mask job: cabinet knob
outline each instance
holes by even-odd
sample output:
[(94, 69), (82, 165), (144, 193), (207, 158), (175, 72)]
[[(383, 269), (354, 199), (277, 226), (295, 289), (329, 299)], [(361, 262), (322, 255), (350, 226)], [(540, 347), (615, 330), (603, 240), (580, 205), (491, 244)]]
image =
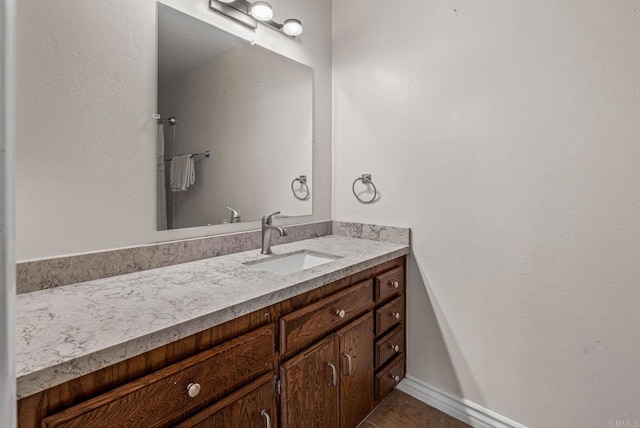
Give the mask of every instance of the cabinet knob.
[(393, 314), (392, 312), (392, 317), (396, 319), (397, 320), (401, 319), (400, 318), (400, 313), (396, 312), (394, 312)]
[(194, 398), (200, 394), (201, 390), (201, 385), (197, 383), (190, 383), (187, 387), (187, 389), (189, 397)]
[(390, 286), (396, 289), (400, 288), (399, 287), (399, 283), (398, 281), (394, 281), (390, 283)]
[(344, 318), (346, 314), (345, 310), (337, 310), (336, 313), (340, 318)]
[(394, 345), (392, 344), (390, 345), (391, 347), (396, 353), (400, 351), (400, 346), (398, 345)]
[(400, 377), (396, 375), (391, 374), (391, 378), (393, 379), (395, 383), (398, 383), (400, 381)]

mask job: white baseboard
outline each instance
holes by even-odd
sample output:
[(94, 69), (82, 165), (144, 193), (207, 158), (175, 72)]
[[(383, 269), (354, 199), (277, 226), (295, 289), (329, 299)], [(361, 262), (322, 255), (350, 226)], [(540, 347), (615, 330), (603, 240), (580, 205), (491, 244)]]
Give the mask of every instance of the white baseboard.
[(398, 385), (398, 389), (431, 406), (457, 419), (470, 425), (475, 428), (528, 428), (521, 424), (469, 400), (457, 397), (439, 389), (411, 375), (407, 375), (403, 381)]

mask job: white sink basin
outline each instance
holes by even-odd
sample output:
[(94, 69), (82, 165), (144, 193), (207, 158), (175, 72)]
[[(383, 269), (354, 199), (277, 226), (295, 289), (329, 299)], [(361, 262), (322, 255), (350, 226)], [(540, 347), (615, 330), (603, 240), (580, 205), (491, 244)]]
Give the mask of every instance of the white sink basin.
[(296, 252), (280, 255), (274, 255), (266, 259), (245, 263), (249, 269), (265, 271), (280, 275), (286, 275), (332, 262), (342, 257), (308, 250), (302, 250)]

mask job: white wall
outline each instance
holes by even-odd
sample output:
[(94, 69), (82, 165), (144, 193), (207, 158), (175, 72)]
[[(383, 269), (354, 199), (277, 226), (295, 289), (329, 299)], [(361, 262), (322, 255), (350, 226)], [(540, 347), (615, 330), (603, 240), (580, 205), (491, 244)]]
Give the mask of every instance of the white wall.
[[(155, 2), (147, 0), (69, 0), (64, 3), (20, 0), (17, 11), (18, 37), (17, 180), (17, 259), (23, 260), (256, 228), (256, 223), (156, 232), (155, 127), (152, 115), (156, 109)], [(310, 66), (315, 69), (314, 130), (314, 185), (313, 216), (289, 220), (293, 223), (330, 219), (331, 208), (330, 185), (331, 152), (330, 134), (331, 2), (324, 0), (272, 0), (277, 20), (297, 16), (305, 24), (305, 34), (294, 40), (262, 26), (254, 33), (209, 10), (205, 0), (166, 0), (164, 3), (239, 35)]]
[(14, 344), (15, 340), (15, 280), (13, 199), (14, 121), (15, 100), (14, 83), (14, 57), (15, 5), (12, 0), (0, 0), (0, 426), (8, 428), (14, 427), (16, 423), (16, 396)]
[[(640, 2), (636, 0), (581, 0), (517, 2), (507, 0), (432, 2), (407, 0), (395, 11), (382, 0), (334, 0), (334, 218), (412, 227), (415, 259), (410, 263), (409, 308), (409, 372), (435, 386), (468, 399), (532, 427), (608, 427), (611, 420), (640, 420), (640, 332), (640, 87)], [(358, 205), (351, 193), (351, 182), (362, 172), (370, 172), (383, 195), (378, 204)]]
[[(177, 116), (175, 154), (211, 151), (211, 158), (197, 158), (195, 185), (183, 192), (167, 193), (167, 200), (175, 201), (176, 227), (188, 227), (196, 225), (216, 224), (231, 217), (227, 205), (239, 211), (243, 221), (260, 220), (265, 213), (279, 211), (286, 216), (311, 215), (313, 200), (301, 201), (295, 198), (291, 189), (291, 180), (301, 175), (312, 176), (312, 164), (313, 70), (265, 49), (247, 43), (236, 47), (162, 85), (159, 96), (162, 117)], [(166, 126), (167, 141), (172, 142), (173, 128)]]

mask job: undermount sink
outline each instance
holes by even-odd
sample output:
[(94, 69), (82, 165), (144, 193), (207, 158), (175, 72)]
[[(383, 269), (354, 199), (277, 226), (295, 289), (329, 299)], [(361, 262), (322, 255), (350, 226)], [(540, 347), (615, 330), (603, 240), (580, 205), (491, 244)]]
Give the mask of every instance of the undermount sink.
[(329, 254), (306, 250), (302, 250), (291, 253), (279, 255), (274, 255), (266, 259), (245, 263), (249, 269), (265, 271), (280, 275), (286, 275), (332, 262), (342, 257)]

